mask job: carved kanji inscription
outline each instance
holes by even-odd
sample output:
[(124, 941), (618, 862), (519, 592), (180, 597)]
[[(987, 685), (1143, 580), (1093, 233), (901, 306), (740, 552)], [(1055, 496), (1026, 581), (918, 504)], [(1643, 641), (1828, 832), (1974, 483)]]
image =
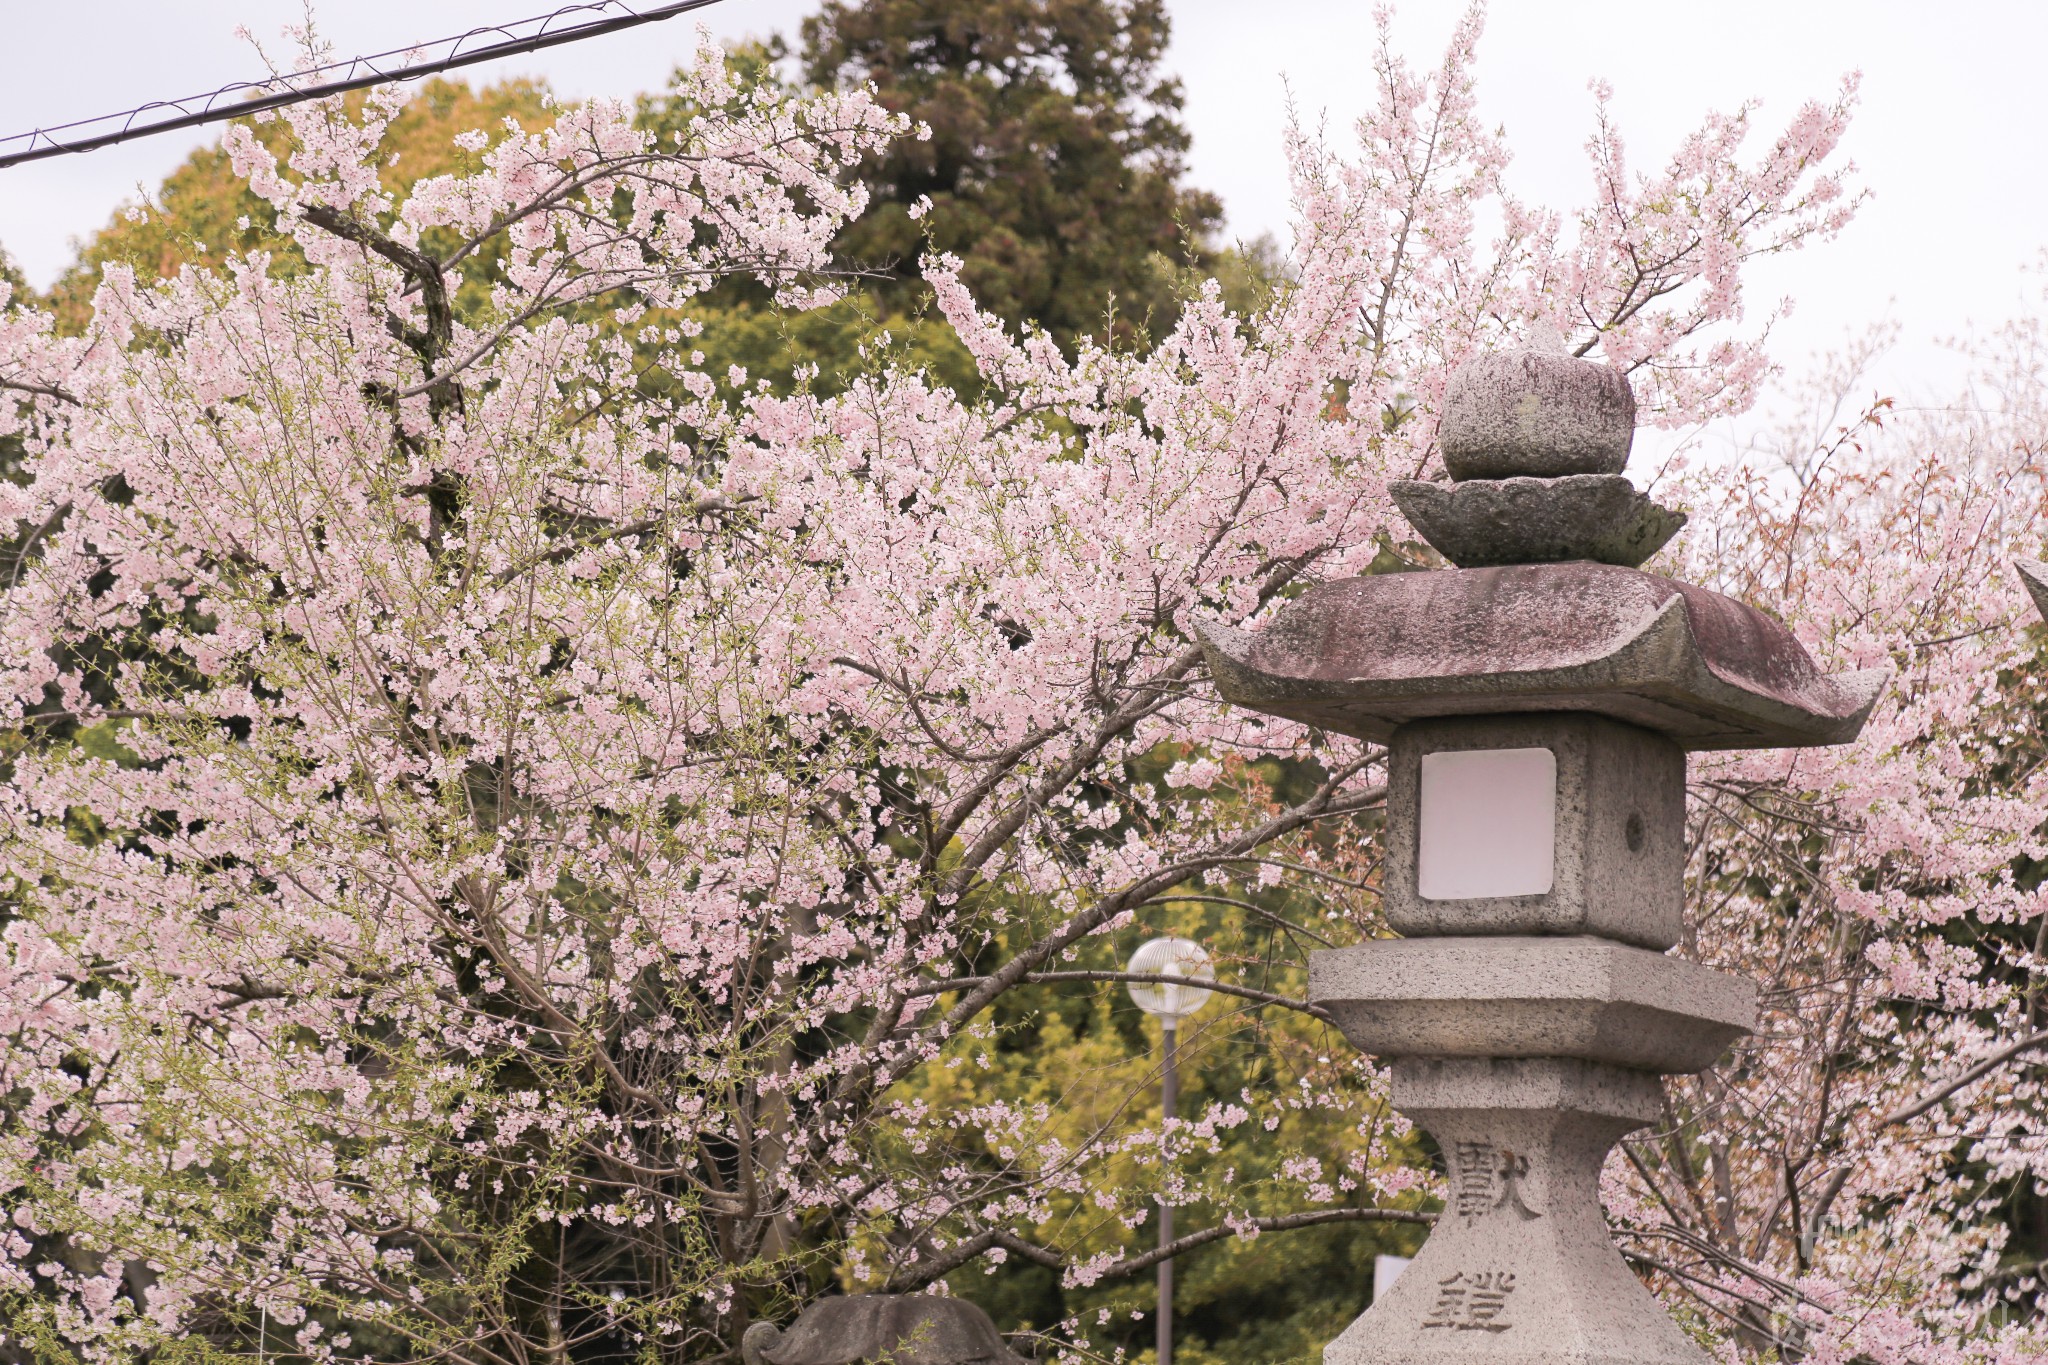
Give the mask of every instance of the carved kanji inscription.
[(1524, 1199), (1520, 1184), (1530, 1168), (1527, 1157), (1482, 1141), (1463, 1141), (1455, 1144), (1451, 1158), (1452, 1202), (1456, 1213), (1468, 1220), (1509, 1205), (1525, 1220), (1541, 1216)]
[(1508, 1301), (1515, 1287), (1515, 1274), (1500, 1270), (1466, 1272), (1461, 1270), (1438, 1282), (1438, 1297), (1422, 1327), (1501, 1332), (1509, 1330), (1513, 1324), (1507, 1320)]

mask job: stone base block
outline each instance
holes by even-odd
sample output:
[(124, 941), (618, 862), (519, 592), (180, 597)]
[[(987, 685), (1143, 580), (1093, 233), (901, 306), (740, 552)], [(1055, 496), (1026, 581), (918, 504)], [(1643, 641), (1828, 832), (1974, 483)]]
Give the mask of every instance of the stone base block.
[(1383, 940), (1310, 955), (1309, 998), (1330, 1010), (1343, 1033), (1361, 1050), (1380, 1057), (1574, 1058), (1660, 1073), (1693, 1073), (1706, 1069), (1755, 1024), (1755, 987), (1746, 979), (1661, 954), (1589, 937), (1498, 937)]
[(1705, 1365), (1709, 1358), (1689, 1341), (1623, 1261), (1610, 1238), (1599, 1200), (1598, 1177), (1605, 1156), (1619, 1136), (1653, 1121), (1660, 1110), (1661, 1082), (1650, 1076), (1575, 1060), (1400, 1060), (1394, 1067), (1395, 1101), (1439, 1141), (1447, 1169), (1446, 1208), (1419, 1255), (1387, 1293), (1323, 1352), (1326, 1365)]

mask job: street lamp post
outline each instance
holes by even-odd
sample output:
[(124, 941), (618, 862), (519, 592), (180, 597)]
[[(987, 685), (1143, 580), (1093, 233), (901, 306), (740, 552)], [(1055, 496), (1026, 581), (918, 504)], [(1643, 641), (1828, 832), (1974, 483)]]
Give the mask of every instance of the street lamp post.
[[(1160, 1019), (1163, 1038), (1162, 1105), (1162, 1153), (1166, 1142), (1165, 1126), (1177, 1113), (1178, 1088), (1176, 1051), (1178, 1022), (1200, 1011), (1212, 993), (1200, 985), (1184, 985), (1173, 982), (1129, 981), (1129, 994), (1141, 1010)], [(1184, 978), (1194, 981), (1214, 981), (1214, 967), (1205, 951), (1191, 940), (1164, 936), (1144, 943), (1131, 958), (1127, 968), (1130, 973)], [(1171, 1365), (1173, 1342), (1173, 1261), (1169, 1255), (1159, 1261), (1156, 1348), (1158, 1365)], [(1174, 1233), (1173, 1204), (1163, 1196), (1160, 1205), (1159, 1242), (1162, 1251), (1171, 1245)]]

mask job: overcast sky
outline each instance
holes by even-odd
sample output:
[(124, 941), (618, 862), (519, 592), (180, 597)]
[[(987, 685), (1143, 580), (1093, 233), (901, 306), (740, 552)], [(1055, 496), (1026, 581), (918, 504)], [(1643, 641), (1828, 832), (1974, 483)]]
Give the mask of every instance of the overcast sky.
[[(1874, 198), (1842, 240), (1773, 264), (1760, 274), (1756, 307), (1787, 294), (1799, 303), (1776, 348), (1786, 363), (1889, 315), (1906, 337), (1877, 378), (1899, 393), (1955, 374), (1939, 339), (2037, 306), (2039, 286), (2021, 273), (2048, 241), (2048, 175), (2042, 174), (2048, 91), (2038, 67), (2048, 44), (2048, 5), (1989, 0), (1690, 0), (1500, 0), (1492, 7), (1479, 68), (1481, 114), (1506, 128), (1517, 158), (1510, 179), (1522, 197), (1566, 209), (1585, 197), (1584, 142), (1590, 128), (1589, 78), (1607, 78), (1637, 166), (1653, 166), (1704, 112), (1761, 97), (1759, 142), (1808, 98), (1826, 97), (1848, 69), (1864, 72), (1864, 102), (1846, 145)], [(1168, 0), (1175, 27), (1170, 65), (1185, 81), (1194, 181), (1222, 194), (1234, 233), (1285, 232), (1287, 212), (1279, 136), (1288, 97), (1340, 137), (1367, 100), (1371, 7), (1362, 0)], [(8, 35), (7, 79), (0, 83), (0, 135), (262, 75), (237, 26), (269, 42), (302, 12), (298, 0), (88, 0), (66, 5), (0, 0)], [(0, 241), (37, 283), (48, 283), (70, 258), (72, 240), (97, 228), (142, 184), (154, 185), (201, 139), (179, 134), (0, 171)], [(627, 95), (657, 86), (688, 49), (697, 19), (725, 38), (795, 29), (810, 0), (727, 0), (697, 15), (470, 70), (471, 81), (539, 74), (564, 96)], [(315, 7), (320, 25), (344, 55), (375, 51), (546, 11), (553, 0), (329, 0)], [(1408, 0), (1397, 8), (1396, 34), (1413, 61), (1433, 63), (1461, 6), (1451, 0)]]

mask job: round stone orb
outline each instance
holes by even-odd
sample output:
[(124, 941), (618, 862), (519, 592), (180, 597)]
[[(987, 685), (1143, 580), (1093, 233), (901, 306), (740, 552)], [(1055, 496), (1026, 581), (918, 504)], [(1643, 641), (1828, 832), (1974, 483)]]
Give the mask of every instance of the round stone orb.
[(1556, 351), (1517, 349), (1480, 356), (1457, 368), (1447, 384), (1439, 435), (1446, 470), (1456, 480), (1622, 473), (1634, 438), (1636, 404), (1626, 376), (1611, 367)]

